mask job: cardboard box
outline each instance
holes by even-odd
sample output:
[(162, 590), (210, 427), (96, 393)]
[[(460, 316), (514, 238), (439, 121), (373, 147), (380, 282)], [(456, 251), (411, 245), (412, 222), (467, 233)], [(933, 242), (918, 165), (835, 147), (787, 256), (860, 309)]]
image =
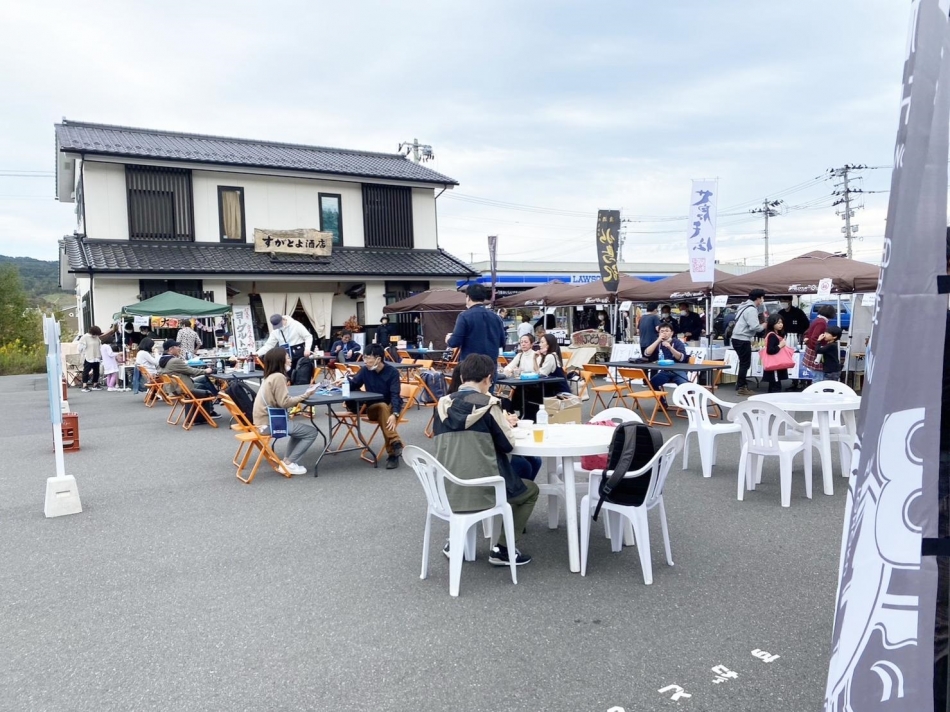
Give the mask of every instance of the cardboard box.
[(564, 424), (571, 423), (582, 424), (582, 409), (579, 403), (554, 412), (549, 412), (549, 423), (554, 424)]
[(565, 398), (551, 397), (544, 397), (544, 406), (546, 411), (550, 414), (556, 413), (565, 409), (580, 405), (581, 401), (577, 396), (571, 395)]

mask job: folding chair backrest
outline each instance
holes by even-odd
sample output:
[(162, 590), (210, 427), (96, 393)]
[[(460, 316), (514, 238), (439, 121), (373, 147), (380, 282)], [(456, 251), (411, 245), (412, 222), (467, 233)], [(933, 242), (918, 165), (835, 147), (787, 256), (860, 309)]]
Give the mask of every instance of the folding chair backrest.
[(786, 425), (798, 426), (796, 421), (778, 407), (766, 402), (758, 401), (744, 401), (731, 408), (728, 417), (731, 421), (740, 423), (743, 445), (748, 445), (749, 451), (757, 454), (774, 455), (780, 455), (780, 438)]
[(594, 376), (603, 376), (609, 378), (610, 376), (608, 367), (600, 364), (583, 364), (582, 370), (589, 373)]
[(402, 383), (400, 387), (400, 394), (404, 401), (403, 407), (400, 415), (399, 422), (404, 422), (409, 411), (416, 403), (421, 386), (417, 383)]
[[(712, 386), (718, 386), (723, 375), (724, 369), (716, 369), (712, 371), (713, 375)], [(728, 364), (723, 360), (710, 360), (706, 359), (699, 362), (705, 365), (727, 366)]]
[(240, 428), (244, 430), (249, 431), (256, 428), (233, 399), (229, 396), (223, 393), (219, 395), (220, 401), (225, 407)]
[(415, 365), (419, 366), (419, 367), (424, 369), (428, 369), (432, 368), (434, 361), (431, 359), (420, 359), (415, 361)]
[(653, 387), (646, 372), (642, 369), (636, 368), (618, 368), (618, 374), (621, 379), (628, 383), (632, 381), (641, 381), (644, 387), (652, 392), (663, 392), (661, 391), (656, 391)]
[(401, 359), (401, 363), (409, 365), (411, 365), (415, 364), (415, 359), (414, 359), (410, 357), (405, 357)]

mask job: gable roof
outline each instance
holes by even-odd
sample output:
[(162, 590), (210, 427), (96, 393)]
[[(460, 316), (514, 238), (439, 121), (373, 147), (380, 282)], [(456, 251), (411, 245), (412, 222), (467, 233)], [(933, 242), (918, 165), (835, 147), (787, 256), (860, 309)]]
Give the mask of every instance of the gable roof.
[(121, 157), (276, 169), (443, 185), (459, 185), (455, 180), (409, 160), (401, 155), (184, 133), (64, 120), (55, 129), (58, 152), (70, 152)]
[(477, 274), (465, 263), (444, 250), (359, 248), (355, 247), (336, 247), (329, 258), (309, 259), (290, 259), (274, 258), (270, 254), (254, 252), (253, 245), (224, 245), (216, 243), (157, 241), (116, 241), (92, 240), (75, 235), (65, 237), (62, 242), (68, 264), (68, 271), (73, 273), (138, 274), (142, 273), (191, 274), (304, 275), (325, 276), (402, 276), (467, 278)]

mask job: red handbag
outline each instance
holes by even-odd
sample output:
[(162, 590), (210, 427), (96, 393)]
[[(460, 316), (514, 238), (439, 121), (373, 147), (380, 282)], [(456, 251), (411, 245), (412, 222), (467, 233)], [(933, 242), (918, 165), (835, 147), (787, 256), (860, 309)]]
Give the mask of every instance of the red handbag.
[[(777, 353), (773, 354), (769, 354), (766, 349), (761, 350), (759, 353), (763, 371), (769, 372), (774, 371), (791, 369), (795, 366), (794, 357), (794, 351), (790, 346), (786, 346), (779, 349)], [(780, 338), (772, 332), (767, 338), (774, 336)]]

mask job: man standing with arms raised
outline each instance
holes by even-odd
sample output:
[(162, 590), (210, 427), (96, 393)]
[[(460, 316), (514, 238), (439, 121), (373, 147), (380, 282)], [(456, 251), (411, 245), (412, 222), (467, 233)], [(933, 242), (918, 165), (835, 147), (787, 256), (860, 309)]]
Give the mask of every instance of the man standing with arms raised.
[[(459, 315), (453, 332), (445, 336), (448, 348), (458, 348), (457, 362), (461, 363), (468, 356), (474, 353), (482, 354), (491, 358), (497, 363), (498, 351), (504, 348), (506, 339), (506, 330), (500, 317), (489, 309), (485, 303), (489, 296), (488, 288), (475, 282), (467, 287), (466, 310)], [(453, 373), (450, 392), (456, 392), (461, 384), (460, 370), (457, 366)]]

